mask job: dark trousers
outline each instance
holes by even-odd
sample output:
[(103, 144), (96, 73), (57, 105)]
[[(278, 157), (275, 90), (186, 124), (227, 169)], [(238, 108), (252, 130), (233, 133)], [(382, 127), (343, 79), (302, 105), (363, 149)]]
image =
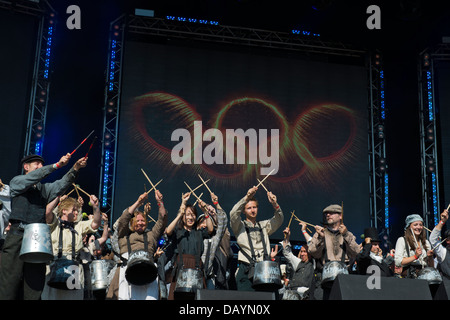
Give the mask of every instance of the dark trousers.
[(5, 240), (3, 248), (0, 266), (0, 300), (39, 300), (45, 283), (46, 263), (27, 263), (22, 261), (19, 257), (23, 236), (23, 230), (19, 229), (17, 225), (13, 225), (10, 230)]
[(249, 280), (249, 274), (250, 266), (241, 262), (240, 263), (237, 274), (236, 275), (236, 282), (237, 290), (240, 291), (255, 291), (252, 287), (252, 282), (253, 278)]

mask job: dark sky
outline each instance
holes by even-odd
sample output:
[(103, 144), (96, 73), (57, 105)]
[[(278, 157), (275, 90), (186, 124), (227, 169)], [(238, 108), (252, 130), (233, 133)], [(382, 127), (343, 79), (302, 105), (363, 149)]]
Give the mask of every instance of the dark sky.
[[(288, 32), (298, 29), (319, 33), (324, 41), (339, 41), (367, 48), (376, 48), (382, 50), (386, 85), (386, 104), (388, 112), (386, 122), (388, 168), (390, 177), (390, 209), (394, 234), (402, 230), (405, 215), (422, 212), (420, 165), (418, 89), (417, 78), (417, 55), (426, 48), (440, 43), (442, 36), (450, 36), (450, 5), (440, 1), (405, 0), (373, 1), (323, 0), (319, 1), (211, 0), (110, 1), (102, 0), (53, 0), (49, 2), (58, 14), (52, 59), (53, 70), (47, 121), (46, 143), (43, 154), (53, 162), (65, 153), (72, 151), (85, 136), (94, 129), (100, 138), (102, 129), (105, 74), (107, 59), (109, 24), (123, 13), (133, 13), (135, 8), (152, 9), (157, 17), (169, 15), (202, 18), (219, 21), (220, 24)], [(91, 193), (96, 193), (99, 187), (100, 144), (91, 153), (89, 167), (80, 176), (79, 185)], [(64, 26), (68, 16), (65, 9), (70, 5), (78, 5), (81, 10), (81, 30), (69, 30)], [(367, 7), (372, 4), (379, 5), (381, 12), (381, 30), (367, 30), (366, 21), (369, 16), (366, 12)]]

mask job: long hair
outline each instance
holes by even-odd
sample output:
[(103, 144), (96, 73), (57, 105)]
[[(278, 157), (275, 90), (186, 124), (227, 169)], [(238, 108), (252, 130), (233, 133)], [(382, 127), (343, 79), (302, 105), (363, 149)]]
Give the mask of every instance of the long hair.
[[(411, 225), (409, 225), (406, 229), (404, 235), (408, 244), (411, 249), (411, 250), (415, 251), (416, 249), (416, 242), (413, 237), (413, 233), (411, 227)], [(422, 243), (422, 246), (427, 249), (431, 249), (430, 248), (426, 248), (426, 238), (425, 229), (422, 229), (421, 233), (416, 241)]]
[[(192, 211), (195, 216), (195, 221), (193, 227), (192, 227), (194, 231), (197, 227), (197, 219), (198, 215), (197, 212), (196, 207), (191, 204), (187, 204), (183, 213), (183, 217), (188, 209), (191, 208)], [(184, 226), (184, 222), (183, 219), (184, 218), (180, 219), (178, 223), (178, 225), (181, 230)]]
[(134, 216), (130, 221), (130, 230), (133, 232), (135, 232), (136, 221), (136, 217), (139, 215), (142, 215), (144, 219), (146, 228), (147, 226), (147, 215), (144, 213), (140, 211), (136, 211), (134, 212)]

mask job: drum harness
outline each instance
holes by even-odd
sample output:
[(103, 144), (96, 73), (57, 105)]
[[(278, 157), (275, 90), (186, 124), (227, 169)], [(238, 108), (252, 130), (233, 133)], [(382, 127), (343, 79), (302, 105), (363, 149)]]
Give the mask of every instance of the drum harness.
[(74, 229), (74, 223), (72, 222), (62, 220), (58, 217), (60, 229), (59, 235), (58, 254), (58, 259), (62, 259), (63, 238), (63, 229), (68, 229), (71, 231), (72, 237), (72, 253), (71, 260), (72, 260), (78, 263), (75, 251), (75, 235), (79, 233)]
[(269, 256), (267, 252), (265, 239), (264, 236), (263, 231), (261, 227), (259, 222), (257, 222), (257, 227), (251, 227), (251, 228), (246, 225), (245, 226), (246, 233), (248, 238), (249, 245), (251, 250), (252, 257), (249, 256), (245, 251), (241, 249), (242, 254), (247, 258), (250, 263), (248, 264), (244, 262), (240, 261), (249, 268), (248, 275), (249, 279), (253, 278), (256, 260), (256, 256), (252, 241), (250, 236), (250, 232), (257, 231), (261, 232), (260, 233), (264, 252), (263, 259), (264, 261), (269, 260)]
[[(122, 260), (123, 261), (122, 266), (126, 266), (129, 259), (132, 251), (131, 248), (130, 238), (130, 234), (128, 234), (127, 237), (127, 245), (128, 255), (128, 259), (127, 259), (122, 256), (120, 256)], [(144, 245), (144, 251), (148, 252), (148, 242), (147, 233), (145, 232), (143, 233)]]

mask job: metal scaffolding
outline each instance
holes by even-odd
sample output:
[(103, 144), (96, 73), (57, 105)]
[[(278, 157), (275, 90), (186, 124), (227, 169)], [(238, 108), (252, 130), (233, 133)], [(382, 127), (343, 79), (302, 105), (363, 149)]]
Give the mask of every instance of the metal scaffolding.
[(435, 92), (435, 69), (438, 61), (446, 60), (450, 60), (450, 44), (441, 44), (435, 48), (425, 50), (419, 54), (418, 69), (419, 97), (420, 109), (420, 139), (421, 161), (422, 197), (424, 220), (426, 226), (431, 230), (437, 224), (440, 218), (440, 200), (439, 171), (438, 144), (436, 128), (437, 118)]
[(30, 95), (26, 134), (23, 155), (32, 154), (42, 154), (43, 144), (45, 134), (46, 118), (49, 95), (51, 68), (51, 58), (52, 42), (55, 25), (55, 12), (47, 1), (38, 2), (24, 1), (10, 1), (0, 0), (0, 8), (23, 14), (34, 16), (38, 19), (38, 30), (36, 36), (36, 47), (34, 60), (33, 75)]

